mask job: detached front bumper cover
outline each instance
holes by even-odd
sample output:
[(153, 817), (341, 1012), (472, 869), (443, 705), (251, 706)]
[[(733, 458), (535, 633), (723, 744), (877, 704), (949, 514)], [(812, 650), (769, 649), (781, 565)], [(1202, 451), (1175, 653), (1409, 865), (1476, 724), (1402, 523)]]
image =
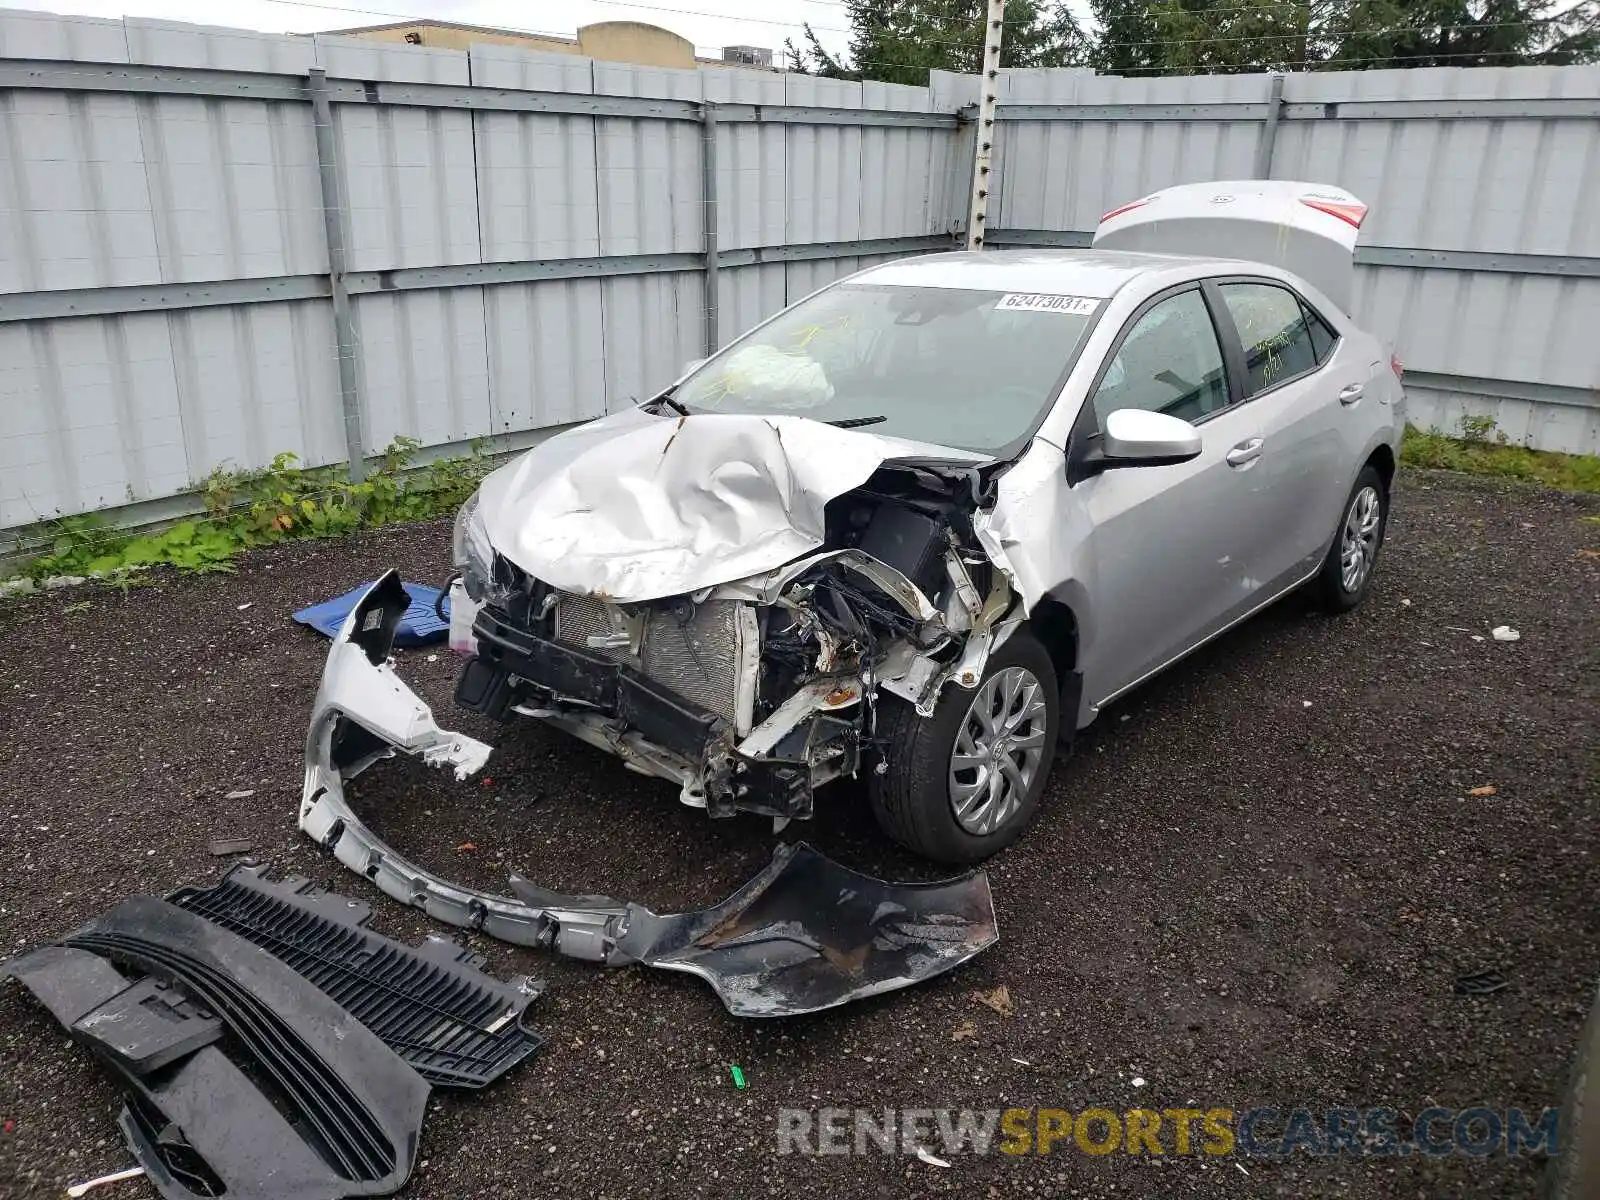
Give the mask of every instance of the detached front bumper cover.
[(696, 974), (710, 983), (731, 1013), (742, 1016), (780, 1016), (816, 1011), (923, 981), (964, 963), (999, 939), (987, 876), (980, 872), (943, 883), (889, 884), (849, 870), (802, 844), (778, 846), (767, 868), (726, 900), (700, 912), (660, 915), (636, 903), (600, 896), (559, 894), (513, 877), (513, 896), (495, 895), (448, 882), (397, 855), (356, 817), (343, 796), (343, 782), (379, 760), (401, 750), (465, 778), (485, 764), (490, 746), (439, 728), (428, 707), (399, 679), (387, 661), (394, 629), (408, 602), (398, 575), (391, 571), (362, 598), (331, 647), (308, 733), (305, 782), (299, 822), (302, 830), (387, 894), (447, 924), (477, 930), (513, 944), (541, 947), (608, 965), (637, 963)]

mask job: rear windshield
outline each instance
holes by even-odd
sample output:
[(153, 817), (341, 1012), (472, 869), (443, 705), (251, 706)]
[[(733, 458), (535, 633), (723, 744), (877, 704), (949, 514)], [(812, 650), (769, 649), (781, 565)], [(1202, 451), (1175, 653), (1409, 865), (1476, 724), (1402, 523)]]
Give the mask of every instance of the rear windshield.
[(870, 422), (873, 432), (979, 452), (997, 452), (1031, 431), (1053, 398), (1100, 301), (1078, 297), (941, 288), (848, 284), (829, 289), (788, 310), (715, 357), (679, 385), (673, 397), (691, 411), (802, 416), (821, 421)]

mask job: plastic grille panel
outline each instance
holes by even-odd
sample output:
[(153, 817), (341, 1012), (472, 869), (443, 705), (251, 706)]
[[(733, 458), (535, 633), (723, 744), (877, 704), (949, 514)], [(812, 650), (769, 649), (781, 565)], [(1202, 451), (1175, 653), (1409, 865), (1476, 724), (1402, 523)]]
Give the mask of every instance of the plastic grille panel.
[(182, 889), (169, 901), (228, 930), (275, 956), (330, 996), (433, 1085), (451, 1088), (481, 1088), (536, 1051), (543, 1038), (523, 1027), (521, 1017), (538, 990), (525, 980), (505, 984), (478, 970), (476, 955), (453, 943), (432, 937), (415, 949), (363, 929), (371, 911), (366, 903), (316, 891), (306, 879), (266, 880), (264, 868), (242, 866), (211, 889)]

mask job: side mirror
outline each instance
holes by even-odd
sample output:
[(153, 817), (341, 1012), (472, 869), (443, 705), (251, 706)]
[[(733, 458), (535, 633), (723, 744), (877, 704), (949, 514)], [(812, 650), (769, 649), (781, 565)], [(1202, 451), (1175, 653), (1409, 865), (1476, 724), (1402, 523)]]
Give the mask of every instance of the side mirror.
[(1107, 416), (1099, 450), (1103, 469), (1177, 464), (1196, 458), (1202, 451), (1201, 434), (1193, 425), (1179, 418), (1158, 412), (1136, 409), (1120, 409)]
[(696, 370), (706, 362), (707, 358), (702, 357), (689, 360), (684, 364), (680, 377), (686, 376)]

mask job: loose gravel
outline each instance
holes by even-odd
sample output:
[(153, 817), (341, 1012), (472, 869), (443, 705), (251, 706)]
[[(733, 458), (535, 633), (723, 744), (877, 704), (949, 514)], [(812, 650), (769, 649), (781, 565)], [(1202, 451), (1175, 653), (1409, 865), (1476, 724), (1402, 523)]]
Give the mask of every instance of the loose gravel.
[[(779, 1107), (1367, 1107), (1554, 1105), (1600, 970), (1596, 616), (1600, 609), (1600, 503), (1416, 471), (1404, 476), (1375, 590), (1354, 615), (1327, 619), (1290, 598), (1110, 709), (1056, 768), (1034, 829), (990, 866), (1003, 942), (964, 969), (929, 985), (811, 1018), (767, 1023), (731, 1019), (698, 980), (640, 969), (606, 970), (471, 938), (494, 970), (548, 980), (532, 1019), (550, 1038), (537, 1057), (481, 1095), (437, 1097), (408, 1196), (883, 1195), (1534, 1196), (1539, 1164), (1500, 1156), (1280, 1162), (1130, 1155), (958, 1156), (947, 1170), (907, 1156), (816, 1158), (775, 1153)], [(43, 944), (126, 896), (216, 880), (231, 861), (208, 853), (214, 839), (248, 838), (256, 857), (373, 902), (380, 931), (413, 940), (430, 924), (324, 858), (294, 828), (304, 729), (327, 644), (288, 617), (396, 564), (408, 578), (437, 581), (447, 554), (447, 521), (250, 554), (234, 576), (162, 577), (131, 589), (81, 588), (0, 603), (0, 955)], [(456, 878), (496, 888), (513, 867), (552, 887), (613, 892), (668, 910), (714, 903), (765, 863), (775, 836), (757, 817), (715, 823), (603, 755), (539, 727), (496, 731), (450, 705), (454, 658), (442, 649), (401, 652), (400, 668), (450, 725), (500, 744), (483, 774), (464, 785), (406, 762), (379, 766), (354, 793), (380, 832), (408, 854)], [(0, 986), (0, 1195), (59, 1195), (64, 1185), (129, 1165), (114, 1124), (119, 1102), (108, 1080), (17, 985)], [(804, 836), (846, 864), (888, 878), (935, 874), (876, 833), (857, 784), (828, 790)], [(1510, 986), (1479, 998), (1452, 992), (1458, 975), (1497, 970)], [(1016, 1011), (1005, 1017), (972, 997), (1004, 984)], [(140, 1181), (106, 1195), (153, 1196)], [(1489, 636), (1499, 624), (1521, 631), (1515, 643)]]

